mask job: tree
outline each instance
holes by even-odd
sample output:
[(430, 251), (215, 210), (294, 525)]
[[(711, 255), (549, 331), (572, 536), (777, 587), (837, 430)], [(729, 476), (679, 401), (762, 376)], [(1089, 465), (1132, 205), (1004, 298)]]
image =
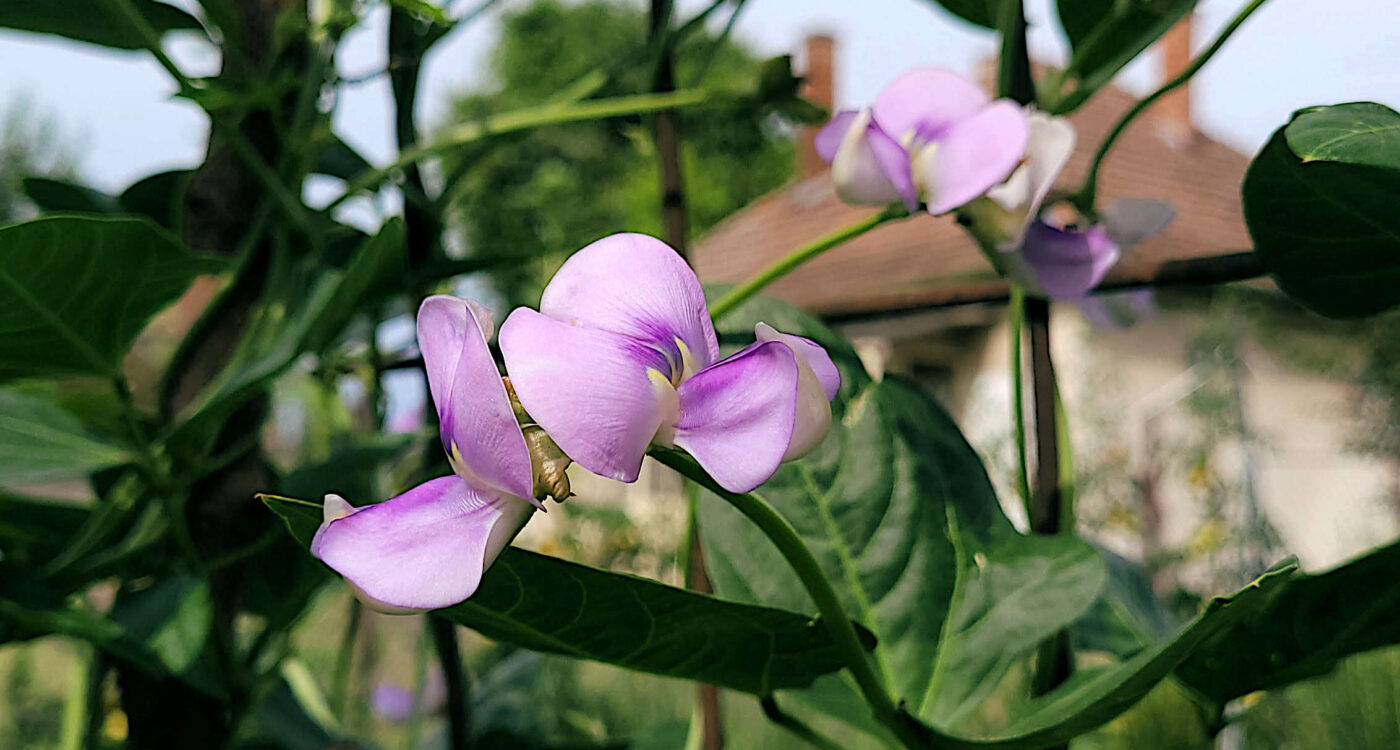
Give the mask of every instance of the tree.
[(75, 159), (71, 149), (59, 134), (54, 122), (48, 117), (35, 117), (31, 100), (20, 98), (12, 103), (0, 119), (0, 224), (29, 217), (34, 214), (33, 206), (23, 193), (22, 180), (28, 176), (71, 177)]
[[(522, 261), (494, 274), (496, 288), (508, 302), (519, 303), (537, 296), (543, 282), (569, 253), (619, 228), (658, 234), (661, 229), (654, 147), (643, 119), (633, 118), (542, 128), (447, 162), (446, 173), (465, 172), (452, 197), (453, 215), (466, 252), (477, 257), (520, 256)], [(647, 15), (639, 8), (603, 0), (568, 5), (552, 0), (541, 0), (505, 17), (500, 39), (489, 57), (494, 87), (462, 96), (452, 105), (456, 122), (547, 100), (586, 75), (602, 72), (608, 80), (593, 96), (613, 96), (650, 91), (652, 72), (647, 49)], [(758, 196), (780, 185), (790, 174), (793, 148), (780, 124), (758, 112), (736, 112), (729, 116), (685, 118), (681, 128), (690, 227), (698, 234)], [(739, 44), (699, 30), (677, 48), (677, 80), (680, 87), (740, 85), (755, 78), (762, 62)]]

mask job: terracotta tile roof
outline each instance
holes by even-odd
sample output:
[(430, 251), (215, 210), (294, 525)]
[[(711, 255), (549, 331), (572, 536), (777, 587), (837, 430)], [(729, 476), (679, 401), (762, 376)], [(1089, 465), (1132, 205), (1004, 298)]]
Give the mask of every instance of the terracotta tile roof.
[[(1156, 198), (1173, 202), (1178, 216), (1166, 232), (1136, 247), (1110, 275), (1108, 282), (1127, 283), (1151, 279), (1164, 262), (1236, 253), (1250, 246), (1241, 211), (1240, 188), (1248, 162), (1247, 157), (1199, 133), (1188, 135), (1181, 124), (1156, 116), (1149, 110), (1128, 128), (1110, 154), (1100, 174), (1100, 206), (1116, 197)], [(1004, 297), (1007, 289), (977, 248), (950, 217), (921, 216), (880, 227), (815, 259), (772, 285), (767, 293), (824, 315), (855, 315)], [(847, 206), (836, 197), (826, 172), (763, 196), (709, 231), (692, 249), (692, 261), (704, 282), (738, 282), (798, 247), (874, 213), (876, 209)], [(1071, 117), (1079, 132), (1078, 147), (1058, 185), (1063, 188), (1078, 187), (1096, 146), (1135, 99), (1121, 89), (1107, 88)]]

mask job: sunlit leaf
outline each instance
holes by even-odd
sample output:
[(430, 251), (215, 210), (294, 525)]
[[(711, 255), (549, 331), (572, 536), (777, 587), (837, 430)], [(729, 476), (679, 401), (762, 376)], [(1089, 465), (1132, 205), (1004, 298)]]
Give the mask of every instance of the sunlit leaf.
[(1333, 162), (1357, 166), (1376, 167), (1400, 170), (1400, 114), (1386, 106), (1370, 102), (1359, 102), (1304, 110), (1298, 113), (1284, 131), (1289, 149), (1303, 162)]
[(96, 470), (128, 462), (132, 458), (125, 448), (103, 441), (91, 435), (77, 419), (50, 401), (25, 395), (6, 389), (0, 389), (0, 485), (29, 485), (65, 480), (83, 476)]
[(146, 219), (55, 216), (0, 228), (0, 294), (7, 302), (0, 309), (0, 381), (25, 374), (84, 373), (115, 376), (120, 360), (139, 331), (154, 314), (174, 300), (198, 274), (219, 270), (223, 264), (190, 254), (175, 238)]
[(1400, 200), (1400, 140), (1395, 137), (1400, 115), (1376, 104), (1349, 104), (1303, 111), (1275, 134), (1249, 167), (1243, 188), (1245, 218), (1261, 262), (1285, 292), (1318, 313), (1339, 319), (1374, 315), (1400, 303), (1400, 213), (1395, 210)]
[[(1131, 659), (1109, 667), (1082, 671), (1059, 688), (1034, 703), (1006, 729), (978, 739), (996, 741), (999, 746), (1010, 748), (1043, 748), (1062, 744), (1113, 719), (1136, 703), (1209, 639), (1229, 632), (1243, 621), (1258, 614), (1277, 591), (1285, 586), (1297, 567), (1289, 564), (1262, 577), (1232, 596), (1212, 599), (1202, 613), (1172, 639), (1145, 650)], [(932, 745), (938, 747), (948, 742), (939, 732), (925, 728)]]
[(1057, 110), (1062, 112), (1074, 109), (1100, 88), (1110, 82), (1117, 73), (1195, 7), (1196, 0), (1058, 0), (1057, 7), (1061, 25), (1070, 41), (1071, 53), (1063, 81), (1067, 88)]
[[(1048, 636), (1078, 618), (1092, 603), (1104, 581), (1104, 566), (1090, 546), (1073, 539), (1028, 539), (1016, 533), (1001, 511), (982, 464), (945, 411), (919, 389), (892, 377), (873, 384), (848, 345), (807, 315), (779, 302), (761, 300), (748, 303), (719, 322), (721, 341), (733, 347), (752, 341), (752, 325), (757, 319), (822, 342), (842, 369), (844, 383), (836, 408), (839, 420), (824, 443), (811, 456), (783, 467), (757, 492), (781, 512), (808, 542), (852, 615), (875, 633), (881, 643), (876, 662), (889, 691), (913, 713), (936, 722), (957, 722), (991, 694), (1010, 666)], [(717, 496), (706, 495), (699, 506), (702, 535), (716, 590), (728, 597), (814, 613), (817, 609), (771, 543)], [(861, 698), (852, 685), (827, 678), (816, 692), (800, 696), (823, 713), (854, 707), (837, 718), (872, 732)]]

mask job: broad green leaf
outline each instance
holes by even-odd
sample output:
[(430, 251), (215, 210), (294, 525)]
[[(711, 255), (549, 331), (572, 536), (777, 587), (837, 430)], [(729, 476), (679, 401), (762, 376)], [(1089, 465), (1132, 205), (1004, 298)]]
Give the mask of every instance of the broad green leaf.
[(31, 176), (23, 179), (21, 184), (25, 194), (40, 210), (46, 213), (69, 212), (102, 213), (117, 213), (121, 210), (119, 202), (116, 197), (89, 187), (69, 181), (52, 178)]
[(1272, 688), (1328, 672), (1344, 657), (1372, 649), (1400, 643), (1400, 542), (1396, 542), (1324, 573), (1298, 576), (1279, 589), (1264, 606), (1230, 630), (1209, 639), (1177, 671), (1178, 676), (1202, 694), (1223, 702), (1263, 689)]
[(1195, 6), (1197, 0), (1058, 0), (1057, 6), (1060, 22), (1071, 45), (1071, 54), (1062, 82), (1068, 87), (1055, 111), (1068, 112), (1081, 104), (1183, 17)]
[(1368, 101), (1307, 109), (1298, 113), (1284, 130), (1289, 149), (1303, 162), (1333, 162), (1352, 165), (1400, 170), (1400, 114), (1386, 106)]
[[(752, 340), (752, 324), (759, 320), (823, 343), (843, 371), (843, 387), (835, 405), (838, 420), (829, 436), (811, 456), (784, 466), (758, 492), (793, 524), (819, 559), (851, 615), (873, 630), (880, 642), (876, 662), (892, 696), (920, 717), (940, 722), (956, 722), (988, 695), (1012, 664), (1046, 636), (1074, 621), (1090, 606), (1104, 580), (1104, 567), (1089, 545), (1069, 539), (1027, 539), (1017, 534), (1003, 515), (982, 464), (950, 418), (926, 393), (895, 378), (872, 384), (849, 345), (808, 316), (772, 300), (754, 300), (719, 321), (719, 334), (724, 344), (737, 347)], [(702, 537), (716, 590), (727, 597), (808, 612), (817, 610), (772, 544), (718, 496), (706, 494), (699, 507)], [(827, 714), (846, 705), (856, 709), (837, 718), (871, 732), (861, 699), (850, 684), (827, 678), (815, 691), (801, 696), (806, 704)]]
[(212, 617), (207, 587), (191, 578), (179, 577), (162, 580), (146, 591), (119, 596), (110, 618), (92, 610), (49, 587), (34, 571), (0, 560), (0, 642), (56, 634), (84, 640), (113, 657), (156, 677), (172, 676), (216, 698), (224, 693), (221, 685), (213, 677), (201, 648)]
[(1152, 589), (1151, 582), (1142, 566), (1105, 549), (1100, 549), (1099, 553), (1105, 561), (1108, 572), (1107, 584), (1089, 612), (1073, 625), (1074, 646), (1079, 650), (1104, 652), (1125, 659), (1168, 637), (1171, 631), (1171, 619)]
[[(716, 322), (716, 331), (721, 347), (735, 350), (754, 342), (754, 324), (764, 322), (778, 330), (804, 336), (823, 346), (840, 372), (842, 381), (834, 406), (839, 409), (871, 381), (859, 357), (849, 342), (829, 329), (814, 317), (793, 306), (771, 298), (759, 296), (752, 298)], [(704, 287), (707, 300), (712, 301), (723, 296), (733, 285), (711, 284)]]
[[(1260, 262), (1287, 294), (1318, 313), (1335, 318), (1355, 318), (1379, 313), (1400, 303), (1400, 211), (1400, 170), (1376, 166), (1399, 158), (1390, 151), (1393, 141), (1382, 132), (1335, 141), (1334, 122), (1343, 115), (1321, 109), (1302, 113), (1275, 134), (1251, 164), (1243, 185), (1244, 213)], [(1308, 156), (1300, 158), (1289, 146), (1295, 140)], [(1372, 108), (1359, 110), (1373, 116)]]
[(45, 177), (26, 177), (22, 184), (27, 197), (45, 213), (59, 213), (70, 212), (108, 214), (135, 214), (147, 216), (163, 227), (176, 233), (179, 229), (183, 207), (184, 191), (193, 172), (189, 170), (176, 170), (153, 174), (134, 183), (116, 197), (81, 184)]
[(1170, 674), (1172, 670), (1210, 639), (1230, 632), (1242, 622), (1263, 610), (1276, 592), (1286, 586), (1296, 567), (1288, 565), (1264, 575), (1235, 595), (1213, 598), (1202, 613), (1171, 640), (1144, 651), (1134, 658), (1113, 666), (1081, 672), (1064, 685), (1036, 702), (1005, 730), (990, 737), (970, 738), (948, 737), (935, 730), (923, 729), (934, 747), (966, 747), (968, 743), (995, 743), (994, 747), (1032, 749), (1060, 745), (1105, 723), (1127, 710)]
[(1030, 650), (1079, 618), (1096, 598), (1106, 581), (1105, 564), (1091, 545), (1071, 537), (1014, 537), (1002, 541), (960, 563), (962, 572), (954, 618), (939, 649), (935, 678), (926, 692), (923, 713), (939, 726), (955, 726), (992, 696), (1005, 674)]
[(6, 389), (0, 389), (0, 485), (40, 484), (80, 477), (96, 470), (128, 462), (132, 458), (126, 449), (102, 441), (90, 435), (76, 418), (49, 401), (31, 397)]
[(335, 747), (358, 747), (350, 743), (339, 743), (328, 727), (314, 717), (313, 713), (297, 694), (290, 681), (284, 675), (271, 690), (266, 692), (251, 710), (247, 721), (240, 727), (238, 747), (265, 748), (277, 748), (281, 750), (322, 750)]
[(7, 301), (0, 309), (0, 381), (25, 374), (88, 373), (113, 376), (133, 339), (154, 314), (174, 300), (198, 274), (220, 270), (220, 263), (191, 255), (175, 238), (145, 219), (55, 216), (0, 228), (0, 297)]
[(182, 225), (186, 189), (193, 174), (193, 170), (173, 170), (149, 175), (130, 185), (117, 197), (123, 211), (148, 216), (161, 226), (178, 234)]
[[(778, 689), (806, 686), (819, 676), (840, 669), (843, 664), (823, 624), (807, 615), (725, 601), (641, 578), (593, 568), (509, 547), (486, 573), (475, 596), (459, 605), (438, 611), (442, 616), (494, 639), (528, 649), (603, 662), (630, 669), (703, 682), (762, 696)], [(298, 541), (309, 542), (322, 518), (317, 503), (265, 495), (263, 500), (282, 518)]]
[[(92, 43), (108, 47), (133, 50), (145, 48), (145, 41), (140, 34), (124, 22), (104, 11), (101, 3), (94, 3), (87, 0), (4, 0), (0, 5), (0, 27), (56, 35), (79, 41)], [(173, 6), (154, 0), (129, 0), (137, 12), (158, 32), (202, 29), (198, 21), (191, 15)]]
[(177, 575), (159, 579), (148, 588), (137, 590), (126, 589), (120, 592), (108, 617), (123, 630), (126, 638), (137, 640), (155, 656), (166, 671), (211, 694), (218, 694), (220, 690), (209, 642), (213, 621), (213, 605), (207, 582), (189, 575)]

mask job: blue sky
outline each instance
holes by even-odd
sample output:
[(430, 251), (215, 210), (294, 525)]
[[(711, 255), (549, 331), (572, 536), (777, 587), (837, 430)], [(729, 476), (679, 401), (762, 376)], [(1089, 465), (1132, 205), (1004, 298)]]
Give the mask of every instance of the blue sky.
[[(1400, 107), (1400, 24), (1395, 23), (1393, 0), (1270, 0), (1193, 82), (1197, 119), (1204, 131), (1247, 153), (1256, 150), (1291, 111), (1303, 106), (1366, 99)], [(198, 164), (208, 124), (196, 106), (170, 98), (174, 90), (162, 70), (143, 53), (118, 53), (38, 35), (0, 31), (0, 109), (26, 97), (35, 113), (52, 117), (77, 148), (82, 176), (103, 189), (117, 189), (151, 172)], [(763, 54), (797, 51), (805, 34), (820, 30), (838, 37), (837, 104), (859, 103), (871, 98), (884, 83), (909, 66), (938, 65), (966, 72), (994, 51), (993, 35), (959, 22), (929, 0), (750, 0), (736, 34)], [(420, 120), (429, 126), (440, 121), (449, 93), (488, 84), (479, 71), (497, 29), (495, 14), (452, 36), (427, 62)], [(374, 161), (386, 161), (391, 151), (387, 84), (383, 80), (344, 89), (334, 128)], [(384, 67), (383, 13), (376, 13), (349, 37), (341, 58), (342, 72), (353, 76)], [(1064, 49), (1049, 0), (1029, 0), (1033, 54), (1049, 62), (1063, 61)], [(1203, 0), (1199, 6), (1194, 36), (1199, 50), (1246, 0)], [(191, 74), (209, 74), (217, 63), (211, 52), (190, 39), (171, 39), (171, 51)], [(1129, 67), (1118, 83), (1142, 93), (1158, 80), (1157, 58), (1150, 54)], [(707, 0), (681, 0), (682, 9), (692, 12)], [(527, 0), (506, 0), (499, 7), (518, 5)]]

